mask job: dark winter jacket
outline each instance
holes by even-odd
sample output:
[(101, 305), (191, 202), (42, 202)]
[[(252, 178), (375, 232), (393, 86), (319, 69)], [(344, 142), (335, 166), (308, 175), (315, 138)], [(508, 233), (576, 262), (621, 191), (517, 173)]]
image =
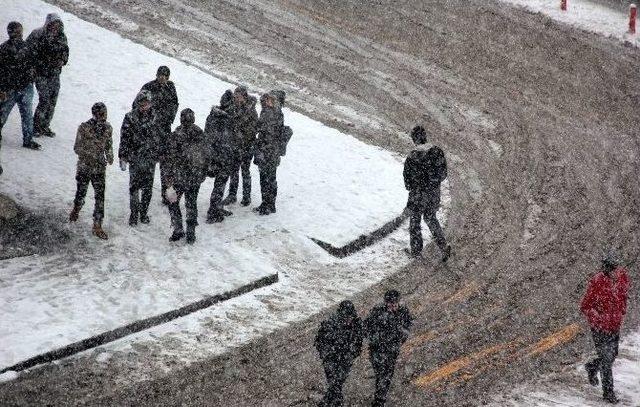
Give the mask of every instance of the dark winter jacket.
[(440, 187), (441, 183), (447, 176), (447, 165), (445, 156), (443, 152), (439, 147), (422, 144), (417, 146), (409, 155), (405, 161), (403, 174), (404, 178), (405, 187), (409, 192), (409, 196), (407, 207), (412, 210), (424, 209), (425, 204), (429, 204), (437, 208), (440, 202)]
[[(69, 56), (69, 49), (66, 36), (64, 33), (64, 28), (58, 15), (52, 13), (47, 16), (45, 26), (35, 30), (30, 34), (26, 41), (30, 57), (35, 63), (36, 75), (43, 77), (52, 77), (60, 74), (62, 67), (67, 64)], [(59, 35), (53, 37), (47, 33), (47, 26), (55, 21), (59, 21), (62, 26)]]
[(257, 101), (255, 97), (248, 96), (247, 99), (243, 105), (235, 105), (235, 109), (233, 119), (234, 131), (236, 132), (242, 143), (242, 154), (252, 153), (255, 145), (257, 132), (258, 116), (256, 108)]
[(364, 323), (367, 336), (369, 339), (369, 347), (371, 352), (398, 353), (402, 344), (408, 339), (410, 328), (412, 324), (412, 317), (406, 307), (400, 306), (397, 311), (393, 312), (389, 311), (384, 303), (373, 308)]
[(354, 318), (349, 325), (338, 314), (334, 314), (328, 319), (322, 322), (319, 330), (315, 339), (315, 346), (319, 353), (320, 357), (323, 361), (340, 362), (351, 364), (355, 358), (360, 355), (362, 346), (364, 332), (360, 318)]
[(0, 92), (6, 92), (14, 90), (21, 90), (34, 81), (35, 65), (34, 61), (29, 54), (26, 46), (26, 42), (21, 39), (9, 39), (0, 46)]
[(284, 128), (284, 117), (279, 103), (277, 100), (273, 108), (263, 107), (258, 122), (258, 136), (256, 144), (255, 158), (254, 162), (259, 166), (276, 166), (280, 164), (280, 158), (282, 150), (282, 146), (281, 142)]
[(77, 166), (78, 172), (91, 173), (95, 173), (104, 172), (107, 164), (113, 163), (112, 134), (112, 126), (107, 122), (99, 122), (93, 118), (79, 125), (73, 151), (78, 155), (78, 162)]
[(590, 281), (585, 295), (582, 300), (581, 305), (581, 311), (586, 316), (591, 327), (596, 330), (608, 333), (619, 333), (623, 318), (626, 313), (627, 303), (627, 299), (630, 283), (627, 270), (621, 267), (619, 267), (611, 273), (611, 277), (608, 277), (602, 272), (597, 273)]
[(207, 161), (207, 150), (204, 132), (196, 124), (178, 126), (169, 140), (163, 162), (169, 184), (185, 190), (198, 186), (205, 180), (208, 162)]
[(242, 142), (238, 134), (234, 131), (233, 126), (232, 115), (218, 107), (213, 107), (209, 115), (206, 120), (205, 129), (205, 133), (209, 150), (209, 176), (230, 175), (232, 171), (236, 168), (241, 158)]
[(121, 136), (118, 157), (130, 163), (139, 163), (148, 164), (158, 161), (161, 151), (162, 143), (153, 113), (151, 109), (145, 113), (136, 108), (125, 115), (121, 130)]
[(170, 80), (166, 84), (162, 84), (156, 80), (154, 80), (144, 84), (140, 91), (147, 91), (150, 93), (152, 100), (152, 108), (159, 126), (161, 130), (169, 131), (176, 117), (178, 111), (179, 105), (176, 89), (174, 83)]

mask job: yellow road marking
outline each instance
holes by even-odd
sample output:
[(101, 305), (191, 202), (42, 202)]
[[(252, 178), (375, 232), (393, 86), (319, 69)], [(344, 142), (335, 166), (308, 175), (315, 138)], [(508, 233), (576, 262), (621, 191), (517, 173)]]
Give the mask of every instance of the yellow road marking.
[(526, 348), (521, 352), (527, 357), (535, 356), (545, 352), (555, 347), (569, 342), (575, 338), (581, 330), (581, 328), (578, 324), (574, 323), (563, 328), (542, 339)]

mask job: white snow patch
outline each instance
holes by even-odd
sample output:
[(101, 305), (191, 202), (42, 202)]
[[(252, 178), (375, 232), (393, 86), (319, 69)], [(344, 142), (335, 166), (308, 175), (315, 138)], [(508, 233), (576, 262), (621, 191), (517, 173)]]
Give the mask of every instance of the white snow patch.
[[(59, 134), (55, 139), (40, 139), (44, 150), (35, 152), (21, 148), (19, 116), (15, 108), (3, 130), (3, 146), (0, 156), (5, 172), (0, 179), (0, 190), (31, 210), (59, 219), (61, 227), (67, 227), (73, 238), (71, 244), (51, 255), (3, 260), (0, 272), (0, 344), (0, 369), (33, 356), (146, 317), (150, 317), (249, 282), (267, 274), (279, 272), (280, 283), (103, 347), (115, 351), (143, 343), (133, 349), (154, 349), (154, 355), (164, 352), (191, 362), (221, 352), (313, 314), (385, 278), (410, 261), (399, 249), (408, 245), (406, 226), (384, 241), (348, 259), (338, 261), (309, 240), (312, 236), (339, 246), (377, 228), (400, 213), (406, 204), (401, 161), (392, 153), (368, 145), (285, 108), (285, 119), (295, 132), (279, 172), (278, 214), (259, 218), (248, 208), (231, 206), (234, 216), (218, 226), (203, 223), (212, 184), (209, 179), (202, 186), (199, 198), (200, 222), (197, 245), (169, 244), (169, 215), (159, 201), (159, 178), (150, 210), (151, 224), (128, 228), (128, 175), (115, 166), (108, 168), (105, 229), (111, 235), (108, 242), (97, 241), (90, 233), (93, 196), (90, 190), (78, 224), (65, 225), (75, 191), (75, 156), (72, 148), (77, 126), (90, 117), (91, 104), (103, 100), (109, 108), (109, 120), (114, 128), (114, 146), (117, 150), (121, 122), (140, 86), (154, 77), (158, 65), (170, 66), (182, 107), (194, 109), (198, 125), (203, 125), (210, 108), (230, 85), (184, 63), (152, 51), (38, 0), (0, 0), (0, 27), (12, 20), (22, 21), (26, 33), (42, 25), (46, 13), (57, 12), (63, 17), (71, 51), (70, 63), (62, 73), (62, 87), (52, 128)], [(149, 358), (138, 374), (151, 373), (162, 363), (160, 358)], [(253, 203), (259, 203), (258, 172), (253, 168)]]
[(16, 379), (19, 377), (19, 373), (14, 371), (7, 371), (7, 372), (0, 374), (0, 383), (11, 381)]

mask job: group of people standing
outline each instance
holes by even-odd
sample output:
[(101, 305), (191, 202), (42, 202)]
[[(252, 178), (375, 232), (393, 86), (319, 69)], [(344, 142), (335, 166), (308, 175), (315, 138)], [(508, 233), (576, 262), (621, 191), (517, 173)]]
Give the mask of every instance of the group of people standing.
[[(197, 199), (201, 185), (207, 177), (215, 178), (206, 219), (207, 224), (221, 222), (231, 214), (224, 206), (236, 202), (240, 178), (242, 177), (242, 206), (251, 205), (251, 179), (250, 166), (253, 161), (259, 167), (262, 203), (254, 209), (259, 215), (268, 215), (276, 212), (277, 183), (276, 171), (293, 131), (285, 125), (282, 110), (286, 95), (281, 90), (262, 94), (260, 116), (256, 109), (257, 100), (242, 86), (226, 91), (207, 117), (204, 130), (197, 126), (194, 111), (188, 108), (180, 112), (180, 125), (172, 132), (172, 126), (178, 112), (179, 102), (175, 86), (170, 79), (170, 69), (164, 65), (157, 69), (156, 79), (143, 85), (122, 123), (118, 157), (121, 171), (129, 171), (130, 226), (150, 223), (148, 211), (152, 196), (156, 165), (160, 168), (162, 203), (168, 206), (173, 230), (169, 240), (175, 242), (185, 237), (188, 244), (196, 241), (195, 229), (198, 224)], [(92, 118), (80, 126), (77, 133), (75, 148), (78, 159), (76, 178), (77, 190), (73, 208), (69, 216), (70, 221), (77, 221), (90, 182), (94, 186), (95, 202), (93, 234), (102, 239), (109, 238), (101, 226), (104, 213), (105, 170), (114, 160), (112, 148), (112, 127), (107, 121), (107, 107), (99, 101), (92, 108)], [(184, 196), (187, 222), (183, 221), (180, 200)], [(227, 184), (229, 184), (229, 195), (222, 199)]]
[[(9, 39), (0, 46), (0, 148), (2, 137), (1, 131), (12, 109), (17, 105), (21, 116), (23, 147), (33, 150), (38, 150), (42, 147), (32, 139), (43, 136), (55, 137), (55, 133), (51, 130), (50, 125), (55, 111), (60, 85), (60, 76), (62, 68), (66, 65), (69, 57), (69, 49), (63, 23), (57, 14), (53, 13), (47, 16), (43, 27), (33, 30), (26, 40), (23, 39), (23, 26), (15, 21), (8, 24), (7, 29)], [(34, 94), (34, 83), (40, 99), (34, 113), (32, 106)], [(0, 175), (3, 170), (0, 164)]]

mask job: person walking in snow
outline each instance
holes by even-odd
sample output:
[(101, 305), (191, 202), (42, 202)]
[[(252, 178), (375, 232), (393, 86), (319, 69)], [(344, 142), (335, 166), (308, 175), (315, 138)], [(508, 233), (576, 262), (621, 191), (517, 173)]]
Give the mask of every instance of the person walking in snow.
[(436, 215), (440, 205), (440, 185), (447, 176), (447, 165), (445, 155), (439, 147), (426, 145), (427, 137), (425, 129), (421, 126), (415, 126), (411, 132), (411, 138), (416, 146), (405, 160), (403, 172), (405, 187), (409, 192), (408, 197), (407, 209), (410, 215), (410, 224), (409, 228), (410, 238), (410, 256), (420, 256), (423, 246), (423, 242), (421, 230), (421, 223), (423, 217), (443, 255), (442, 261), (446, 262), (450, 256), (451, 248), (447, 243), (443, 232)]
[[(33, 121), (32, 102), (34, 94), (33, 84), (35, 73), (35, 63), (28, 52), (23, 36), (23, 26), (18, 22), (10, 22), (7, 27), (9, 39), (0, 46), (0, 147), (2, 138), (1, 131), (13, 108), (17, 103), (21, 118), (23, 141), (23, 147), (35, 150), (40, 149), (40, 145), (33, 140)], [(2, 170), (0, 165), (0, 174)]]
[(74, 146), (74, 150), (78, 157), (76, 176), (77, 188), (73, 208), (69, 216), (71, 222), (77, 222), (90, 182), (94, 189), (95, 205), (93, 216), (93, 234), (102, 240), (107, 240), (108, 236), (101, 227), (104, 216), (104, 209), (106, 174), (106, 166), (113, 164), (112, 133), (112, 127), (107, 120), (107, 107), (99, 101), (92, 106), (92, 118), (79, 126)]
[(363, 337), (363, 330), (362, 323), (357, 314), (355, 307), (351, 301), (345, 300), (340, 303), (335, 314), (321, 323), (319, 330), (315, 339), (315, 345), (323, 365), (327, 382), (327, 388), (320, 406), (325, 407), (337, 407), (342, 406), (343, 402), (342, 388), (348, 376), (354, 361), (361, 353)]
[(188, 244), (192, 244), (196, 241), (195, 229), (198, 223), (197, 199), (200, 186), (206, 177), (207, 161), (205, 136), (203, 130), (195, 124), (195, 115), (192, 109), (184, 109), (180, 116), (180, 124), (169, 139), (162, 163), (165, 168), (168, 188), (167, 192), (173, 233), (169, 239), (172, 243), (179, 240), (185, 236), (183, 225), (183, 220), (179, 202), (183, 194), (185, 198), (186, 218), (186, 240)]
[(281, 99), (277, 93), (273, 91), (262, 95), (260, 100), (261, 104), (261, 111), (258, 123), (258, 137), (256, 143), (254, 162), (259, 167), (260, 177), (260, 184), (262, 199), (261, 204), (253, 210), (261, 215), (268, 215), (276, 212), (277, 182), (277, 169), (281, 161), (282, 149), (282, 142), (283, 134), (285, 130)]
[(147, 225), (150, 221), (148, 210), (152, 195), (156, 163), (159, 159), (161, 147), (160, 133), (157, 128), (152, 109), (152, 99), (150, 93), (142, 90), (136, 97), (133, 109), (125, 115), (121, 129), (121, 137), (118, 155), (120, 160), (120, 167), (125, 172), (129, 165), (129, 178), (130, 212), (129, 225), (134, 226), (138, 224), (138, 220)]
[(256, 109), (257, 99), (248, 94), (246, 87), (241, 86), (236, 88), (233, 94), (234, 114), (232, 119), (234, 130), (241, 141), (241, 150), (240, 159), (237, 163), (236, 167), (232, 170), (230, 176), (228, 196), (222, 201), (223, 205), (234, 204), (237, 200), (237, 195), (239, 184), (240, 172), (242, 176), (242, 195), (241, 206), (249, 206), (251, 202), (251, 177), (250, 168), (253, 158), (257, 132), (258, 115)]
[(69, 50), (62, 20), (56, 13), (47, 14), (44, 26), (33, 31), (26, 40), (27, 48), (31, 54), (30, 58), (35, 62), (35, 85), (38, 92), (39, 101), (34, 114), (34, 136), (42, 136), (55, 137), (55, 133), (51, 130), (50, 125), (56, 108), (60, 87), (60, 75), (63, 66), (67, 64), (69, 56)]
[(206, 119), (205, 132), (207, 139), (210, 153), (209, 176), (214, 177), (214, 187), (211, 193), (209, 209), (207, 213), (207, 223), (215, 223), (222, 222), (226, 216), (233, 215), (230, 211), (224, 209), (222, 200), (226, 184), (232, 172), (236, 170), (240, 160), (242, 144), (238, 133), (234, 131), (233, 122), (234, 111), (233, 94), (232, 90), (227, 90), (221, 98), (219, 106), (214, 106)]
[[(166, 66), (160, 66), (157, 70), (156, 79), (147, 83), (141, 87), (141, 91), (148, 91), (153, 101), (152, 107), (154, 116), (157, 121), (157, 128), (160, 133), (161, 147), (163, 151), (167, 145), (169, 137), (172, 133), (172, 126), (177, 114), (179, 105), (178, 97), (174, 83), (170, 79), (170, 69)], [(161, 196), (163, 204), (168, 204), (165, 194), (167, 187), (167, 182), (166, 171), (161, 161), (160, 164)]]
[(395, 290), (389, 290), (384, 295), (384, 303), (373, 308), (364, 322), (365, 331), (369, 341), (369, 356), (375, 375), (375, 391), (372, 407), (380, 407), (385, 405), (389, 388), (393, 377), (396, 362), (399, 355), (401, 346), (408, 338), (413, 319), (407, 307), (399, 305), (400, 293)]
[(581, 312), (585, 315), (591, 328), (593, 341), (596, 349), (597, 357), (585, 364), (590, 384), (594, 386), (598, 386), (598, 372), (601, 378), (604, 400), (614, 404), (618, 402), (614, 389), (612, 366), (618, 353), (619, 334), (623, 319), (626, 313), (628, 295), (630, 282), (627, 270), (620, 265), (614, 254), (610, 251), (602, 261), (602, 269), (592, 277), (580, 305)]

